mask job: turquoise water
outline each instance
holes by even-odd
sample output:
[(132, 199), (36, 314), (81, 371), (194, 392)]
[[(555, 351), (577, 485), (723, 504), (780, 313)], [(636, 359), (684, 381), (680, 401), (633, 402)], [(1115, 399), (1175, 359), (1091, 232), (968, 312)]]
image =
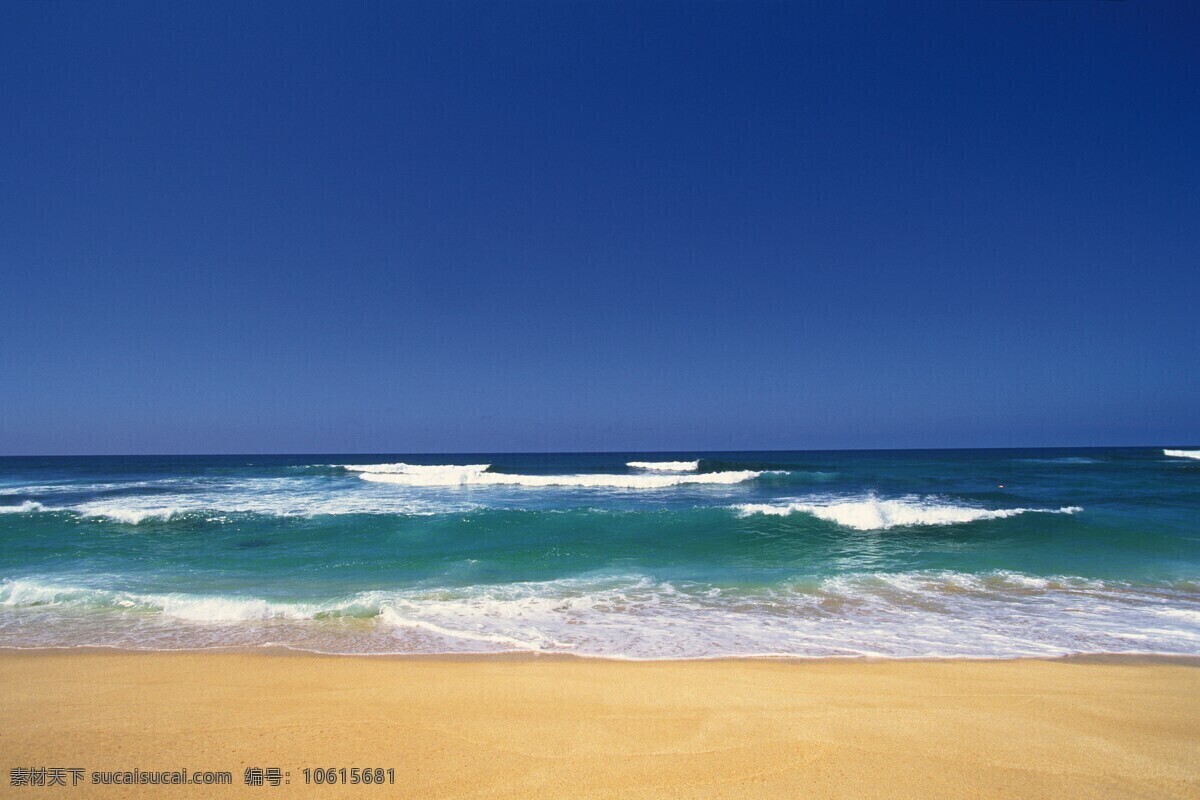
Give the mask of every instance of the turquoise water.
[(782, 654), (805, 656), (971, 657), (1146, 652), (1200, 655), (1200, 455), (1196, 450), (1128, 449), (701, 453), (3, 458), (0, 468), (0, 647), (101, 646), (160, 649), (236, 646), (278, 646), (337, 653), (424, 653), (532, 650), (629, 659)]

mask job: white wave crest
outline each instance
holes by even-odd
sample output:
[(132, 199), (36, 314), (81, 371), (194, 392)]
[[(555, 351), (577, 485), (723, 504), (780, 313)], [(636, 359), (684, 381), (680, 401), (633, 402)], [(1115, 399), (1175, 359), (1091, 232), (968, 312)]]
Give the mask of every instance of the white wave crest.
[(361, 472), (359, 478), (368, 481), (418, 487), (437, 487), (465, 485), (494, 486), (654, 489), (666, 488), (686, 484), (735, 484), (758, 477), (762, 473), (755, 471), (735, 471), (711, 473), (677, 474), (643, 474), (627, 475), (605, 474), (543, 475), (512, 474), (487, 472), (481, 469), (459, 467), (454, 469), (416, 473), (394, 472)]
[(699, 468), (699, 460), (692, 461), (676, 461), (654, 462), (632, 461), (626, 464), (627, 468), (653, 472), (696, 472)]
[(809, 501), (796, 501), (777, 504), (742, 504), (733, 507), (743, 516), (758, 514), (784, 516), (796, 513), (804, 513), (857, 530), (883, 530), (896, 527), (945, 525), (967, 523), (981, 520), (1006, 518), (1027, 513), (1073, 514), (1082, 511), (1081, 507), (1073, 506), (1056, 509), (1019, 508), (992, 510), (951, 503), (933, 498), (908, 497), (888, 500), (870, 496), (865, 498), (849, 499), (827, 498)]
[(1200, 450), (1163, 449), (1164, 455), (1170, 457), (1196, 459), (1200, 459)]

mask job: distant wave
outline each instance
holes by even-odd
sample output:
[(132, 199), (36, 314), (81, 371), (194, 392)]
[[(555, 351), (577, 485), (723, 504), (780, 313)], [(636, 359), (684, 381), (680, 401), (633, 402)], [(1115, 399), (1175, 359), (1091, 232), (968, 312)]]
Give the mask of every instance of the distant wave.
[(1027, 513), (1075, 514), (1083, 509), (1074, 505), (1057, 509), (1018, 508), (992, 510), (952, 503), (933, 498), (908, 497), (890, 500), (869, 496), (864, 498), (850, 499), (827, 498), (818, 500), (785, 502), (774, 504), (741, 504), (733, 507), (743, 516), (758, 514), (784, 516), (797, 513), (807, 514), (857, 530), (883, 530), (896, 527), (950, 525), (985, 520), (1006, 518)]
[(699, 460), (693, 461), (676, 461), (654, 462), (632, 461), (626, 464), (627, 468), (655, 472), (696, 472), (699, 468)]
[(762, 472), (769, 472), (799, 474), (834, 477), (837, 473), (831, 471), (816, 469), (822, 465), (809, 462), (789, 462), (758, 459), (744, 459), (734, 460), (718, 458), (700, 458), (699, 463), (699, 469), (708, 472), (715, 472), (739, 470), (750, 470)]
[(1018, 460), (1023, 462), (1030, 463), (1065, 464), (1073, 464), (1078, 465), (1102, 463), (1102, 460), (1085, 457), (1060, 457), (1058, 458), (1023, 458)]
[(626, 659), (701, 658), (742, 655), (1005, 658), (1083, 653), (1200, 653), (1200, 603), (1196, 586), (1143, 586), (1064, 575), (1043, 576), (1001, 571), (978, 573), (932, 570), (848, 574), (746, 590), (656, 579), (645, 575), (602, 575), (533, 582), (389, 591), (379, 590), (320, 600), (286, 601), (239, 595), (131, 592), (29, 578), (0, 581), (0, 645), (30, 647), (98, 645), (156, 649), (237, 644), (283, 646), (327, 652), (426, 653), (541, 651)]
[(1163, 452), (1166, 456), (1179, 458), (1200, 459), (1200, 450), (1190, 450), (1164, 449)]
[(66, 483), (60, 484), (16, 485), (0, 488), (0, 496), (7, 496), (29, 494), (45, 494), (59, 492), (69, 492), (80, 491), (76, 484)]
[(450, 477), (460, 474), (482, 472), (486, 471), (490, 468), (490, 464), (460, 465), (415, 465), (404, 463), (386, 463), (363, 465), (356, 464), (336, 465), (347, 471), (364, 473), (419, 475), (433, 478), (445, 476)]
[(638, 489), (658, 489), (687, 484), (735, 484), (758, 477), (761, 472), (747, 470), (711, 473), (636, 474), (632, 475), (603, 474), (538, 475), (499, 473), (488, 471), (490, 465), (452, 465), (420, 466), (401, 464), (379, 465), (345, 465), (345, 469), (358, 472), (361, 479), (368, 481), (418, 487), (443, 487), (463, 485), (494, 486), (609, 488)]
[(148, 481), (130, 481), (87, 483), (61, 482), (61, 483), (7, 486), (0, 489), (0, 496), (23, 495), (76, 494), (126, 490), (141, 488), (155, 488), (186, 483), (188, 478), (171, 478)]

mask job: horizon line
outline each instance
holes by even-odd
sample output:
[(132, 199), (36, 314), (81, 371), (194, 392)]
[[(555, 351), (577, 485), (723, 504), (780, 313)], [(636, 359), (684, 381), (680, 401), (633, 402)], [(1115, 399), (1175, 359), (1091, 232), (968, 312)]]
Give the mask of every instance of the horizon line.
[(0, 454), (0, 458), (132, 458), (293, 456), (397, 456), (536, 455), (611, 455), (634, 454), (667, 455), (715, 453), (826, 453), (849, 452), (945, 452), (968, 451), (1042, 450), (1186, 449), (1200, 446), (1196, 444), (1179, 445), (1141, 444), (1137, 445), (1048, 445), (1014, 446), (936, 447), (890, 447), (735, 449), (691, 449), (657, 450), (624, 449), (614, 450), (561, 450), (427, 451), (421, 452), (381, 451), (197, 452), (159, 453), (143, 452), (71, 453), (26, 453)]

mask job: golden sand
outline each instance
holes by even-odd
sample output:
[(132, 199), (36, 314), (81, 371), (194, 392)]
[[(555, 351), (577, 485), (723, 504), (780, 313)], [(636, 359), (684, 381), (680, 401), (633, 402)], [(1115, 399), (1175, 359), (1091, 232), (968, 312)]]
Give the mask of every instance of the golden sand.
[[(646, 798), (650, 797), (989, 798), (1200, 797), (1200, 667), (1191, 664), (1068, 661), (898, 662), (736, 660), (641, 663), (539, 658), (421, 659), (304, 656), (263, 653), (175, 654), (20, 652), (0, 653), (0, 793), (16, 797), (380, 797)], [(234, 786), (23, 788), (10, 787), (11, 769), (32, 767), (81, 767), (87, 782), (94, 770), (229, 770)], [(304, 768), (394, 768), (395, 786), (304, 786)], [(246, 767), (277, 767), (290, 774), (287, 787), (244, 787)]]

